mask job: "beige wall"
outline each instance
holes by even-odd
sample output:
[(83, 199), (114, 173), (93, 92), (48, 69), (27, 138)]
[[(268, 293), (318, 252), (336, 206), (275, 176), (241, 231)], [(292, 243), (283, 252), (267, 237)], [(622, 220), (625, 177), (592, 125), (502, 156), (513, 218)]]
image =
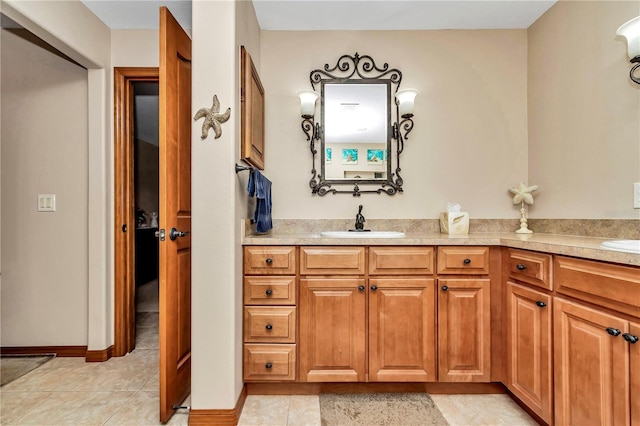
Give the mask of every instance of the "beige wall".
[(192, 123), (192, 234), (192, 391), (191, 405), (193, 409), (226, 409), (234, 407), (242, 388), (242, 253), (240, 234), (240, 223), (247, 215), (246, 174), (234, 174), (234, 165), (239, 157), (240, 131), (240, 118), (239, 55), (240, 45), (245, 45), (260, 69), (260, 34), (252, 3), (244, 1), (193, 2), (193, 39), (192, 110), (211, 106), (213, 94), (217, 94), (222, 110), (231, 107), (231, 119), (222, 125), (222, 135), (218, 140), (211, 135), (205, 140), (200, 139), (202, 120)]
[[(518, 214), (512, 207), (507, 189), (527, 178), (526, 53), (526, 30), (488, 30), (484, 31), (350, 31), (302, 32), (262, 31), (261, 75), (266, 91), (266, 174), (273, 182), (273, 212), (275, 218), (349, 218), (355, 216), (358, 204), (364, 204), (366, 218), (437, 218), (449, 201), (457, 201), (474, 218), (508, 218)], [(380, 65), (385, 62), (401, 70), (403, 79), (401, 88), (416, 88), (421, 92), (416, 99), (414, 127), (401, 158), (405, 192), (391, 197), (384, 195), (367, 195), (357, 198), (346, 195), (312, 196), (308, 185), (311, 167), (311, 155), (300, 126), (298, 91), (311, 89), (308, 73), (329, 63), (333, 66), (341, 54), (370, 54)]]
[(640, 3), (627, 1), (560, 1), (528, 29), (529, 66), (528, 99), (529, 123), (529, 183), (540, 185), (529, 217), (542, 218), (616, 219), (640, 218), (640, 210), (634, 210), (632, 202), (633, 182), (640, 182), (640, 87), (628, 78), (629, 66), (625, 40), (615, 34), (619, 25), (640, 14)]
[[(2, 243), (1, 346), (87, 345), (88, 263), (87, 253), (88, 181), (87, 71), (6, 30), (1, 31), (2, 52), (1, 72), (2, 132), (1, 142), (2, 158)], [(56, 212), (36, 212), (38, 193), (56, 194)]]

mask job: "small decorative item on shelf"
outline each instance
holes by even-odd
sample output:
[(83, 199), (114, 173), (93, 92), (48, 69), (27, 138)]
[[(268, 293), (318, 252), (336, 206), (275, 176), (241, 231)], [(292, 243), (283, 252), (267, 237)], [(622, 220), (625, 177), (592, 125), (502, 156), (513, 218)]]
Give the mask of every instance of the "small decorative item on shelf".
[(157, 212), (152, 212), (151, 215), (151, 222), (150, 226), (153, 228), (157, 228), (158, 226), (158, 216)]
[(532, 193), (538, 189), (537, 185), (528, 186), (521, 182), (517, 188), (512, 188), (508, 190), (514, 195), (513, 200), (514, 205), (521, 204), (520, 213), (521, 216), (520, 221), (520, 228), (514, 232), (521, 234), (529, 234), (534, 232), (528, 228), (526, 214), (526, 210), (524, 206), (526, 204), (533, 205), (533, 197)]
[(147, 213), (142, 209), (138, 206), (136, 208), (136, 227), (142, 227), (146, 225), (146, 219)]

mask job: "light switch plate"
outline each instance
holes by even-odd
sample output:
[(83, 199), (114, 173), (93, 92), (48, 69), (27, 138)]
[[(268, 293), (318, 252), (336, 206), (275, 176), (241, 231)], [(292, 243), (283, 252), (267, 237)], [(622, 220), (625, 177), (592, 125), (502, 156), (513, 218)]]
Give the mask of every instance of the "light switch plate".
[(634, 193), (633, 204), (635, 209), (640, 209), (640, 182), (638, 183), (634, 183)]
[(55, 194), (38, 194), (38, 199), (37, 212), (56, 212), (56, 198)]

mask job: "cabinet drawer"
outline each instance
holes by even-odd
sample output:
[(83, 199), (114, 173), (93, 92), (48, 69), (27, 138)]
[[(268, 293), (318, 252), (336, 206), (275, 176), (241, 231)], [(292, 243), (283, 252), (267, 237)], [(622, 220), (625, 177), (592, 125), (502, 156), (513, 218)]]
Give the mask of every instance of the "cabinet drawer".
[(244, 344), (244, 380), (251, 381), (291, 381), (295, 380), (296, 360), (296, 344), (267, 345), (255, 344)]
[(364, 274), (365, 270), (365, 251), (364, 247), (301, 247), (300, 252), (300, 274), (307, 275), (316, 274), (316, 275), (339, 274)]
[(296, 307), (245, 307), (244, 312), (244, 342), (257, 342), (266, 343), (270, 342), (285, 343), (295, 343), (296, 331)]
[(514, 249), (508, 249), (509, 257), (508, 263), (509, 267), (509, 276), (517, 280), (549, 290), (552, 290), (552, 256), (547, 254)]
[(369, 247), (369, 273), (390, 275), (399, 274), (433, 274), (434, 266), (434, 251), (433, 247), (421, 247)]
[(602, 262), (558, 256), (554, 256), (554, 281), (557, 292), (565, 294), (628, 314), (640, 317), (640, 268), (636, 267), (617, 265)]
[(295, 247), (281, 246), (244, 246), (244, 273), (256, 275), (291, 275), (296, 273), (295, 265), (296, 265)]
[(296, 301), (296, 276), (246, 276), (244, 279), (244, 303), (247, 305), (295, 305)]
[(438, 247), (437, 270), (439, 274), (488, 274), (489, 270), (489, 247), (446, 246)]

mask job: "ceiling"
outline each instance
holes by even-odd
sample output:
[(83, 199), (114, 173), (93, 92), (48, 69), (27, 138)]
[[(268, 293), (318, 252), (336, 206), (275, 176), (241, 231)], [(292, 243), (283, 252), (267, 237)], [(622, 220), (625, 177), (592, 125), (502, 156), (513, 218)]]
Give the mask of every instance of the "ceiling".
[[(555, 0), (346, 0), (253, 0), (261, 30), (418, 30), (441, 29), (523, 29), (528, 27), (556, 2)], [(157, 29), (159, 20), (158, 8), (165, 4), (184, 29), (191, 29), (191, 0), (82, 0), (110, 29)]]

